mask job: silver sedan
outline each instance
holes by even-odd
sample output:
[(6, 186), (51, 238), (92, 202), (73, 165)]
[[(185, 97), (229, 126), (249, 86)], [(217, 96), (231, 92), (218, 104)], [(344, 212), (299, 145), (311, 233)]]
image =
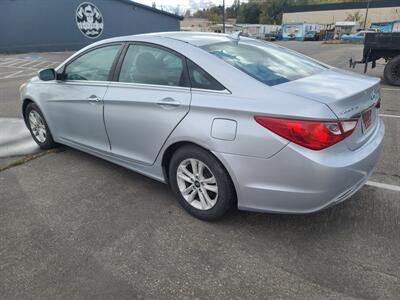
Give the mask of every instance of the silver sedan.
[(55, 69), (46, 69), (21, 87), (22, 113), (35, 141), (45, 150), (59, 143), (87, 152), (170, 185), (180, 204), (193, 215), (204, 220), (217, 220), (232, 208), (265, 212), (292, 213), (309, 213), (321, 210), (345, 200), (361, 188), (371, 174), (378, 159), (384, 136), (384, 125), (379, 116), (380, 96), (379, 79), (363, 76), (337, 69), (280, 46), (235, 35), (173, 32), (114, 38), (95, 43), (79, 51)]

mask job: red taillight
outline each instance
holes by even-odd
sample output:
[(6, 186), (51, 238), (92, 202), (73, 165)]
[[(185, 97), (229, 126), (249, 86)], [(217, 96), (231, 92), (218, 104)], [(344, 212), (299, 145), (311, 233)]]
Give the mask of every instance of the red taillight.
[(255, 119), (257, 123), (277, 134), (295, 143), (310, 149), (317, 150), (322, 150), (337, 143), (352, 134), (357, 124), (357, 120), (341, 121), (324, 121), (302, 120), (261, 116), (256, 116)]

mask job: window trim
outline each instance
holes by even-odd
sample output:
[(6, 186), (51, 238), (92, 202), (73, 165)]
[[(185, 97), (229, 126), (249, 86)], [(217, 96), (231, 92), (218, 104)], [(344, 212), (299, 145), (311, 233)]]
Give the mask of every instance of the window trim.
[[(225, 93), (226, 91), (231, 94), (231, 91), (228, 89), (210, 74), (200, 66), (196, 63), (194, 62), (190, 59), (186, 57), (186, 61), (187, 73), (190, 84), (191, 89), (194, 91), (204, 91), (220, 93), (222, 92)], [(224, 88), (225, 89), (220, 90), (210, 89), (205, 89), (201, 88), (193, 87), (193, 83), (191, 81), (190, 74), (189, 65), (187, 62), (188, 61), (193, 64), (199, 68), (205, 73), (209, 76)]]
[[(130, 84), (134, 85), (154, 87), (163, 87), (187, 89), (198, 92), (227, 93), (231, 94), (230, 90), (226, 88), (223, 84), (196, 63), (189, 58), (174, 50), (165, 46), (149, 42), (135, 41), (119, 41), (108, 43), (95, 46), (88, 49), (64, 63), (57, 71), (57, 80), (70, 83), (103, 83), (108, 82), (126, 85)], [(123, 62), (124, 62), (127, 51), (131, 45), (141, 45), (161, 49), (177, 56), (183, 60), (184, 68), (185, 86), (178, 86), (160, 85), (133, 83), (119, 82), (119, 78)], [(107, 81), (65, 80), (64, 77), (67, 66), (69, 65), (79, 58), (86, 54), (95, 50), (114, 45), (121, 45), (115, 57), (108, 75)], [(203, 70), (207, 74), (221, 85), (226, 90), (221, 90), (194, 88), (190, 79), (188, 61), (194, 64)]]
[[(130, 42), (126, 42), (124, 48), (119, 57), (118, 63), (116, 65), (115, 71), (111, 81), (116, 83), (131, 84), (135, 85), (139, 84), (142, 86), (154, 86), (174, 88), (191, 88), (191, 84), (188, 72), (188, 68), (185, 56), (178, 52), (170, 48), (160, 45), (154, 43), (138, 41), (132, 41)], [(182, 60), (183, 66), (184, 77), (185, 85), (183, 86), (180, 85), (176, 86), (165, 85), (147, 84), (131, 82), (120, 82), (119, 79), (123, 63), (125, 60), (126, 55), (130, 46), (135, 46), (138, 45), (150, 47), (160, 49), (164, 51), (168, 52), (178, 57)]]
[[(117, 63), (118, 62), (123, 49), (124, 49), (126, 42), (113, 42), (111, 43), (103, 44), (96, 46), (90, 48), (86, 50), (70, 60), (67, 61), (64, 65), (60, 67), (58, 71), (62, 71), (61, 72), (57, 72), (57, 80), (70, 83), (78, 82), (107, 82), (111, 81), (115, 72), (115, 68)], [(111, 46), (115, 46), (113, 45), (119, 45), (120, 47), (117, 52), (115, 56), (107, 77), (107, 81), (91, 80), (69, 80), (65, 79), (65, 73), (68, 66), (75, 61), (81, 57), (95, 50)]]

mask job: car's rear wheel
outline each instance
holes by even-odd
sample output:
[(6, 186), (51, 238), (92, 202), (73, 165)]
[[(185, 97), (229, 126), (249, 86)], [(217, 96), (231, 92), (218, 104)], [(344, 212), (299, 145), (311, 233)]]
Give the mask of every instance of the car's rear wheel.
[(386, 65), (384, 71), (384, 76), (388, 83), (392, 85), (400, 86), (400, 55), (398, 55), (390, 60)]
[(29, 130), (33, 138), (40, 148), (45, 149), (50, 149), (56, 146), (56, 145), (53, 139), (46, 121), (43, 115), (38, 106), (34, 103), (30, 103), (27, 107), (25, 111), (25, 119)]
[(178, 149), (172, 157), (169, 166), (169, 177), (170, 185), (179, 202), (184, 209), (197, 218), (208, 221), (214, 221), (223, 217), (235, 205), (235, 191), (229, 175), (219, 160), (209, 152), (199, 147), (190, 145)]

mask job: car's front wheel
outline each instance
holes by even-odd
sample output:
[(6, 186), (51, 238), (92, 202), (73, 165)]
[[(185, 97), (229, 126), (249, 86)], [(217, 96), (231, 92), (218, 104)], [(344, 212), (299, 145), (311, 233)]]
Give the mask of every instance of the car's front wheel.
[(229, 175), (219, 160), (209, 152), (199, 147), (190, 145), (178, 149), (174, 154), (170, 162), (169, 169), (169, 177), (170, 185), (178, 200), (182, 207), (194, 216), (200, 219), (208, 221), (214, 221), (221, 218), (235, 205), (235, 190)]
[(34, 103), (30, 103), (27, 107), (25, 111), (25, 118), (27, 126), (33, 138), (40, 148), (45, 149), (50, 149), (55, 147), (56, 145), (53, 139), (46, 121), (41, 111), (38, 106)]

